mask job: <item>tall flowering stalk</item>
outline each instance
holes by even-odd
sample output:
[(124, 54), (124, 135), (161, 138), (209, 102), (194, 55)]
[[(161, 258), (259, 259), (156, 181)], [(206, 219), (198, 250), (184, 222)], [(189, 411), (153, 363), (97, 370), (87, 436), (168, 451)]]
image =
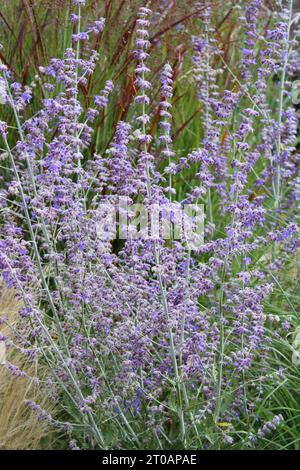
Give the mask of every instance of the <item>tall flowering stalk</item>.
[[(145, 38), (147, 34), (145, 29), (138, 29), (136, 42), (137, 50), (136, 54), (139, 66), (135, 69), (138, 75), (137, 83), (141, 93), (136, 99), (137, 103), (142, 103), (142, 114), (138, 119), (142, 124), (142, 133), (138, 139), (145, 145), (140, 157), (145, 162), (146, 182), (147, 191), (146, 194), (148, 201), (151, 202), (153, 195), (151, 180), (151, 167), (149, 164), (151, 157), (147, 151), (147, 143), (151, 142), (151, 137), (146, 134), (146, 124), (149, 118), (146, 113), (146, 104), (150, 103), (145, 91), (150, 88), (150, 83), (145, 80), (145, 74), (148, 70), (144, 63), (148, 55), (145, 51), (151, 45)], [(160, 289), (161, 300), (165, 317), (168, 327), (168, 331), (170, 346), (170, 350), (175, 378), (175, 387), (177, 392), (178, 406), (178, 414), (180, 425), (180, 430), (181, 438), (184, 443), (186, 438), (185, 421), (183, 407), (183, 386), (182, 388), (174, 337), (171, 324), (171, 320), (166, 288), (161, 271), (161, 263), (160, 248), (157, 242), (154, 240), (154, 254), (156, 266), (156, 270)], [(145, 28), (149, 26), (149, 22), (146, 18), (151, 14), (151, 10), (144, 8), (139, 8), (139, 18), (137, 22), (138, 27)], [(168, 75), (163, 77), (164, 92), (170, 94), (170, 78)], [(166, 75), (169, 71), (165, 69)]]
[(162, 151), (162, 156), (168, 160), (168, 165), (165, 170), (169, 176), (169, 185), (167, 189), (169, 193), (169, 197), (170, 203), (172, 200), (172, 195), (176, 192), (172, 185), (172, 173), (176, 172), (176, 164), (171, 159), (176, 155), (172, 149), (171, 128), (171, 123), (170, 121), (172, 117), (171, 110), (172, 105), (170, 101), (173, 95), (173, 79), (172, 81), (173, 74), (172, 67), (168, 63), (164, 67), (160, 77), (161, 83), (161, 92), (162, 98), (160, 102), (160, 114), (161, 118), (160, 125), (163, 131), (159, 138), (160, 142), (164, 145), (164, 149)]
[(209, 222), (213, 224), (211, 190), (214, 185), (214, 176), (209, 167), (213, 164), (214, 156), (218, 151), (218, 140), (219, 136), (214, 125), (214, 109), (213, 102), (217, 99), (218, 95), (217, 77), (218, 71), (213, 67), (212, 62), (218, 53), (218, 48), (215, 40), (213, 36), (213, 30), (211, 22), (212, 6), (210, 1), (204, 1), (205, 7), (200, 15), (203, 25), (203, 34), (193, 38), (194, 48), (194, 56), (193, 56), (195, 80), (197, 85), (198, 98), (203, 108), (203, 150), (201, 150), (201, 156), (199, 159), (201, 166), (201, 171), (199, 175), (202, 184), (206, 190), (207, 194), (207, 213)]
[[(275, 174), (274, 189), (275, 209), (278, 209), (280, 203), (281, 193), (281, 159), (282, 145), (281, 132), (283, 112), (283, 104), (285, 88), (286, 77), (290, 51), (290, 32), (292, 24), (293, 6), (293, 0), (289, 0), (289, 4), (287, 9), (284, 9), (283, 14), (282, 12), (284, 26), (281, 26), (286, 30), (283, 38), (285, 43), (283, 51), (283, 61), (282, 65), (280, 83), (279, 100), (278, 119), (277, 124), (278, 130), (277, 128), (278, 137), (276, 145), (277, 153)], [(277, 25), (280, 29), (281, 24)]]

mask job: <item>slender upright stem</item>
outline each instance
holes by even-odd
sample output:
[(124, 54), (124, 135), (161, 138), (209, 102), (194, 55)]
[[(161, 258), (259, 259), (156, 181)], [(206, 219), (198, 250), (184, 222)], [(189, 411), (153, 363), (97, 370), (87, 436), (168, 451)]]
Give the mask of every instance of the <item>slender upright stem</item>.
[(289, 47), (290, 32), (292, 20), (293, 8), (293, 0), (289, 0), (289, 15), (287, 36), (285, 45), (284, 54), (284, 62), (282, 68), (279, 97), (279, 103), (277, 125), (277, 131), (278, 135), (276, 145), (277, 154), (275, 170), (274, 183), (274, 204), (275, 210), (279, 209), (281, 197), (281, 165), (280, 160), (282, 148), (281, 139), (281, 129), (283, 110), (283, 103), (285, 87), (286, 76), (289, 54)]
[[(167, 295), (159, 267), (160, 267), (160, 262), (159, 249), (156, 241), (154, 241), (154, 252), (158, 278), (159, 285), (161, 293), (162, 303), (164, 313), (167, 322), (171, 353), (172, 362), (175, 375), (176, 387), (178, 402), (178, 415), (180, 426), (181, 437), (184, 444), (186, 440), (186, 434), (183, 407), (182, 394), (181, 379), (176, 355), (176, 351), (172, 329), (168, 303)], [(149, 200), (151, 200), (152, 194), (150, 170), (147, 159), (146, 160), (146, 174), (147, 196)], [(146, 136), (146, 128), (144, 119), (143, 118), (142, 125), (143, 136)], [(145, 116), (145, 104), (143, 101), (142, 108), (142, 115)], [(144, 152), (147, 153), (147, 146), (145, 142), (144, 147)], [(145, 75), (143, 71), (142, 76), (142, 80), (145, 81)]]

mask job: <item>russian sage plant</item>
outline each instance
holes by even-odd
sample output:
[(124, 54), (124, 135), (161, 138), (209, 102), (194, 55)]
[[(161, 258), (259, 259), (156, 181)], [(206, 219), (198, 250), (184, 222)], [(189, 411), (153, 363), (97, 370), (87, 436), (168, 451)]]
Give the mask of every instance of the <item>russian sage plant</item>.
[[(93, 34), (101, 34), (106, 25), (103, 17), (84, 27), (84, 0), (74, 0), (72, 44), (61, 58), (51, 60), (49, 65), (39, 70), (43, 97), (36, 112), (30, 115), (30, 104), (35, 98), (35, 90), (16, 82), (9, 68), (1, 63), (1, 100), (12, 116), (13, 125), (0, 121), (2, 155), (0, 264), (3, 282), (14, 288), (22, 303), (19, 326), (14, 333), (14, 344), (34, 362), (37, 357), (48, 366), (47, 388), (57, 404), (57, 412), (50, 417), (36, 401), (27, 405), (38, 412), (39, 417), (64, 430), (72, 448), (185, 448), (189, 449), (255, 447), (285, 422), (283, 413), (260, 413), (271, 382), (276, 388), (284, 382), (284, 368), (271, 366), (274, 339), (283, 338), (298, 320), (297, 313), (277, 319), (264, 309), (287, 259), (300, 247), (296, 207), (299, 203), (299, 156), (296, 148), (297, 116), (291, 100), (292, 82), (299, 70), (297, 19), (293, 14), (293, 2), (275, 8), (271, 24), (264, 26), (265, 3), (261, 0), (251, 0), (232, 7), (240, 23), (240, 51), (233, 69), (218, 42), (213, 18), (215, 5), (210, 1), (194, 2), (198, 9), (197, 30), (190, 38), (189, 76), (196, 91), (200, 111), (195, 117), (201, 124), (196, 147), (190, 152), (178, 149), (173, 127), (176, 81), (172, 64), (165, 62), (158, 75), (151, 72), (151, 30), (154, 13), (147, 7), (138, 8), (133, 53), (135, 98), (131, 105), (129, 122), (116, 120), (109, 146), (90, 152), (97, 122), (120, 89), (109, 79), (86, 107), (82, 94), (102, 56), (90, 48)], [(159, 229), (152, 237), (134, 222), (136, 203), (151, 213), (153, 207), (170, 214), (171, 226), (184, 204), (205, 205), (205, 239), (192, 245), (185, 235), (164, 237)], [(120, 200), (125, 204), (126, 237), (117, 239), (103, 221)], [(24, 374), (13, 363), (5, 364), (15, 376)], [(121, 230), (125, 214), (119, 213), (114, 220)], [(186, 181), (183, 197), (179, 196), (180, 181)], [(226, 84), (222, 79), (222, 72), (230, 74)], [(11, 347), (5, 336), (0, 339)]]

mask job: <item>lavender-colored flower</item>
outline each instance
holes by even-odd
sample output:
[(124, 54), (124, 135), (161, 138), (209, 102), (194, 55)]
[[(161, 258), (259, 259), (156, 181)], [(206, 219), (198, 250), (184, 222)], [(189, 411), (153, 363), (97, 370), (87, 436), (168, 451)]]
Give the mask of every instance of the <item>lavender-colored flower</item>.
[(106, 107), (108, 103), (109, 96), (113, 89), (113, 82), (110, 80), (108, 80), (105, 84), (105, 86), (100, 95), (95, 95), (94, 97), (94, 101), (96, 105), (97, 106), (101, 109)]

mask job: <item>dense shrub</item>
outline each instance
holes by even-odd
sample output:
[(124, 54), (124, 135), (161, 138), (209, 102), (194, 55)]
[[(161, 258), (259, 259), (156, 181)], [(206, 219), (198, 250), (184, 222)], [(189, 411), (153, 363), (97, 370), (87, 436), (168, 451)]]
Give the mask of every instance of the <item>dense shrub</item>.
[[(276, 406), (277, 393), (297, 371), (287, 339), (291, 340), (298, 322), (295, 274), (290, 275), (288, 291), (281, 274), (294, 268), (294, 255), (299, 248), (297, 213), (299, 198), (299, 156), (297, 152), (297, 116), (292, 100), (293, 81), (299, 71), (298, 43), (291, 1), (287, 7), (273, 9), (270, 25), (265, 22), (266, 4), (260, 0), (230, 6), (230, 13), (240, 25), (238, 32), (239, 47), (233, 65), (227, 59), (218, 37), (212, 1), (196, 2), (198, 22), (191, 35), (183, 73), (175, 76), (173, 67), (167, 61), (152, 80), (149, 32), (155, 14), (148, 8), (140, 6), (135, 23), (135, 48), (131, 55), (133, 83), (126, 113), (117, 118), (118, 103), (124, 103), (124, 89), (109, 76), (102, 89), (88, 97), (92, 77), (103, 58), (91, 46), (106, 26), (103, 17), (84, 25), (84, 0), (74, 0), (72, 47), (67, 48), (63, 58), (53, 59), (39, 70), (39, 90), (16, 82), (8, 66), (1, 64), (1, 97), (12, 120), (0, 121), (3, 146), (2, 161), (0, 265), (4, 282), (14, 287), (22, 302), (19, 327), (14, 340), (33, 361), (37, 356), (49, 366), (47, 385), (59, 404), (58, 414), (51, 418), (35, 400), (27, 405), (70, 437), (70, 448), (246, 448), (266, 446), (272, 438), (275, 446), (294, 445), (294, 436), (289, 435), (289, 423), (296, 419), (291, 407)], [(151, 238), (142, 231), (123, 240), (98, 235), (106, 209), (118, 204), (121, 196), (130, 209), (136, 203), (174, 211), (186, 204), (205, 204), (205, 242), (192, 245), (187, 237), (164, 239), (161, 233)], [(187, 76), (196, 93), (198, 133), (186, 152), (181, 134), (173, 131), (173, 118), (184, 103), (173, 99), (177, 84)], [(281, 426), (287, 438), (276, 440), (276, 429)], [(108, 144), (98, 138), (102, 131), (111, 134)], [(188, 126), (183, 126), (186, 142), (192, 137)], [(15, 375), (23, 373), (17, 367), (7, 364)], [(116, 119), (105, 119), (111, 108)]]

